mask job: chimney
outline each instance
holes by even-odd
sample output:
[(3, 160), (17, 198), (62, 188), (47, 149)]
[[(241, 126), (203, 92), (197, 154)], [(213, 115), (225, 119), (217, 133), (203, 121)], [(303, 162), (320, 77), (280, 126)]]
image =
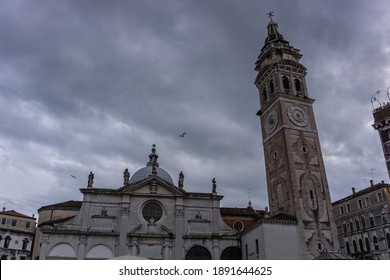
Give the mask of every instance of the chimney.
[(370, 181), (371, 186), (375, 185), (373, 184), (373, 180), (370, 180)]
[(381, 183), (384, 184), (384, 180), (382, 180)]
[(356, 187), (352, 187), (352, 193), (355, 194), (356, 193), (355, 188)]

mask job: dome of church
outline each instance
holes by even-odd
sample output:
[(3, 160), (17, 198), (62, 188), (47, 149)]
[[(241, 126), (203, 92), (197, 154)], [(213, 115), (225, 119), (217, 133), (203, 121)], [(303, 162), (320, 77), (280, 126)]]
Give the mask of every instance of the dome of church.
[(152, 175), (153, 175), (153, 171), (155, 170), (154, 176), (155, 175), (166, 181), (171, 184), (174, 185), (172, 178), (167, 171), (159, 167), (159, 163), (157, 162), (158, 156), (156, 153), (155, 145), (154, 144), (152, 148), (152, 152), (149, 156), (150, 159), (146, 166), (140, 169), (133, 174), (129, 181), (129, 183), (134, 183), (139, 182), (146, 179)]
[[(135, 172), (130, 179), (129, 183), (134, 183), (139, 182), (147, 178), (152, 175), (153, 167), (149, 165), (149, 166), (144, 167)], [(170, 176), (168, 172), (161, 168), (157, 167), (156, 168), (157, 176), (173, 185), (174, 185), (174, 183), (171, 176)]]

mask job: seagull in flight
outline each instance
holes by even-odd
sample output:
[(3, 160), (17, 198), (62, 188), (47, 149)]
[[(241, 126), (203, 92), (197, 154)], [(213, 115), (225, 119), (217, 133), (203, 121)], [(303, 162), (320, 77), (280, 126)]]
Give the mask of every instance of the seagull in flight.
[(188, 134), (185, 132), (184, 133), (180, 135), (180, 137), (184, 137), (186, 135), (184, 134)]

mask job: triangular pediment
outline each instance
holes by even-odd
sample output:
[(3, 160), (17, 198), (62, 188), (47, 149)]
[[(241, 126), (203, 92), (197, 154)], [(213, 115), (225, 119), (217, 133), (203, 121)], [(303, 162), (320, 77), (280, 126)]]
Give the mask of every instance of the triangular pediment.
[(148, 195), (153, 194), (167, 196), (186, 196), (187, 192), (177, 187), (162, 179), (157, 176), (150, 176), (150, 177), (142, 181), (132, 184), (127, 185), (121, 188), (119, 192), (124, 194), (141, 195)]

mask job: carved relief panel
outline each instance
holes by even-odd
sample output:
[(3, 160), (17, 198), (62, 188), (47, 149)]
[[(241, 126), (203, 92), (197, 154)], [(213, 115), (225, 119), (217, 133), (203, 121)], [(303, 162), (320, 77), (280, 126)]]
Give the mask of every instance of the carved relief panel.
[(318, 220), (323, 215), (324, 211), (324, 199), (323, 195), (321, 182), (319, 178), (312, 173), (306, 171), (300, 178), (301, 197), (303, 203), (303, 207), (307, 215), (314, 220)]
[(303, 137), (296, 135), (292, 135), (291, 138), (294, 160), (295, 163), (306, 163), (312, 165), (319, 165), (318, 152), (316, 147), (314, 138), (310, 137)]

